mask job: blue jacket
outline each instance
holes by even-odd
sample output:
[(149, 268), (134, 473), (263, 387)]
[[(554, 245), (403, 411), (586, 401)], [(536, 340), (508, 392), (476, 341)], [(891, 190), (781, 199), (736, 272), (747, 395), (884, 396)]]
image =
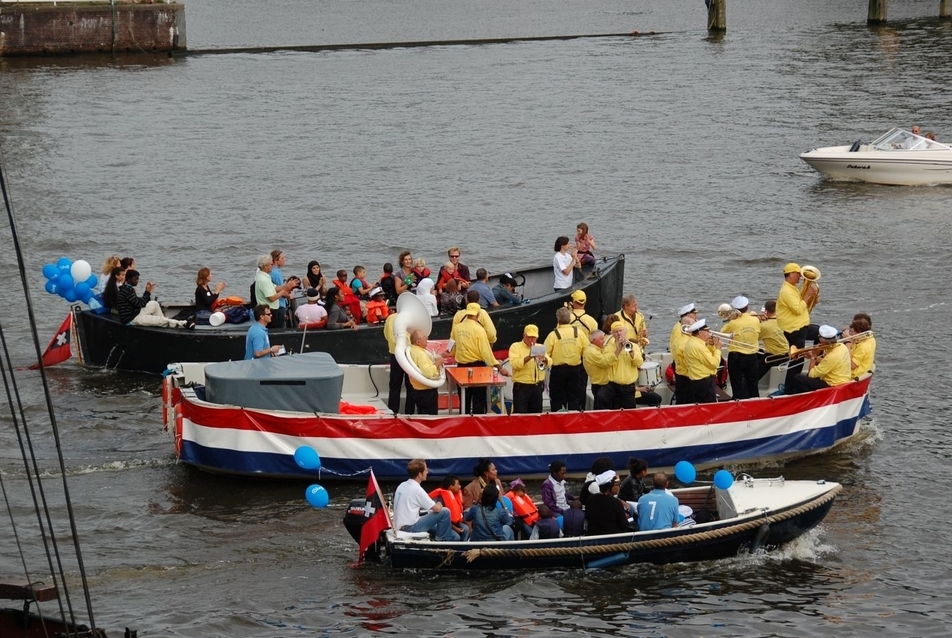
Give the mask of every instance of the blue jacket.
[(478, 504), (473, 504), (464, 515), (464, 521), (473, 523), (473, 532), (470, 540), (477, 541), (500, 541), (507, 538), (502, 526), (513, 524), (513, 518), (505, 508), (484, 508)]

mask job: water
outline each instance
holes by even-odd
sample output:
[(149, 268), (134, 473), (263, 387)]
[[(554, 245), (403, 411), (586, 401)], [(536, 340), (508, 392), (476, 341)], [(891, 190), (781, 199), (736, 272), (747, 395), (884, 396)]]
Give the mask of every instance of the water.
[[(131, 254), (165, 301), (190, 297), (196, 270), (207, 264), (235, 295), (248, 289), (255, 256), (279, 245), (289, 254), (288, 274), (317, 257), (328, 272), (362, 263), (373, 273), (407, 246), (437, 266), (450, 245), (461, 245), (464, 263), (500, 270), (548, 261), (555, 237), (588, 222), (602, 252), (627, 254), (627, 289), (636, 293), (659, 345), (683, 303), (696, 300), (709, 318), (718, 305), (743, 292), (757, 305), (778, 291), (785, 262), (817, 265), (823, 273), (816, 320), (842, 327), (858, 310), (871, 312), (880, 348), (872, 395), (875, 416), (861, 440), (841, 451), (754, 473), (841, 481), (847, 486), (821, 529), (780, 553), (693, 565), (519, 574), (406, 574), (350, 566), (357, 549), (340, 524), (344, 506), (364, 484), (329, 485), (331, 508), (312, 511), (302, 498), (306, 484), (244, 481), (205, 474), (174, 464), (171, 439), (162, 430), (156, 378), (63, 366), (48, 371), (98, 623), (114, 634), (128, 624), (143, 636), (444, 635), (592, 635), (685, 636), (944, 635), (951, 618), (948, 401), (947, 274), (952, 262), (951, 189), (886, 187), (824, 182), (796, 157), (802, 150), (874, 137), (894, 125), (920, 125), (952, 140), (948, 109), (952, 25), (933, 20), (935, 1), (891, 2), (889, 27), (866, 29), (864, 4), (730, 2), (726, 38), (708, 38), (702, 3), (381, 3), (288, 2), (270, 5), (206, 0), (188, 4), (188, 41), (192, 49), (659, 30), (659, 36), (327, 53), (228, 54), (166, 59), (0, 61), (0, 139), (44, 346), (67, 311), (62, 301), (42, 292), (41, 266), (63, 255), (97, 264), (109, 253)], [(26, 365), (32, 352), (9, 237), (3, 233), (0, 263), (12, 279), (0, 289), (0, 319), (15, 365)], [(34, 372), (19, 375), (41, 467), (53, 474), (57, 465)], [(0, 469), (19, 516), (28, 508), (8, 414), (0, 431)], [(1, 573), (21, 574), (12, 538), (4, 532)], [(42, 571), (39, 542), (18, 527), (33, 568)]]

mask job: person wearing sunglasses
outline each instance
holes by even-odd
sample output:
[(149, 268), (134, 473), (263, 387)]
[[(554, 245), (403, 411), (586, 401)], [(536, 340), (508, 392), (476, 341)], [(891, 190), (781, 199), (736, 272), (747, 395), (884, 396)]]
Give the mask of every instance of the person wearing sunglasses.
[(272, 319), (272, 310), (267, 304), (259, 304), (254, 309), (254, 321), (251, 325), (246, 335), (245, 360), (274, 356), (279, 352), (280, 346), (271, 346), (267, 329)]

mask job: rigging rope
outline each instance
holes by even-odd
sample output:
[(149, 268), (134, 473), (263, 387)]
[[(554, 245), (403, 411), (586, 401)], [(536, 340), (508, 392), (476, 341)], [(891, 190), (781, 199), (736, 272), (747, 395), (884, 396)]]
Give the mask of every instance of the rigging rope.
[[(10, 200), (3, 170), (4, 162), (3, 154), (0, 148), (0, 186), (17, 262), (32, 339), (51, 430), (54, 439), (64, 496), (77, 564), (82, 584), (90, 627), (96, 630), (86, 573), (79, 543), (79, 535), (66, 477), (66, 468), (46, 372), (42, 360), (42, 353), (25, 264), (25, 260), (18, 233), (16, 220)], [(10, 363), (10, 357), (3, 331), (0, 327), (0, 340), (2, 340), (5, 362), (10, 371), (11, 383), (7, 381), (7, 368), (3, 368), (3, 375), (11, 412), (15, 425), (17, 421), (16, 412), (20, 413), (20, 422), (28, 444), (37, 486), (39, 490), (47, 520), (48, 530), (59, 571), (64, 596), (71, 620), (75, 625), (75, 620), (59, 549), (56, 543), (52, 522), (37, 464), (22, 403)], [(46, 537), (35, 492), (34, 501), (45, 544)], [(30, 474), (29, 464), (21, 443), (26, 468), (32, 490), (34, 476)], [(50, 568), (55, 583), (56, 576), (51, 561)], [(10, 390), (11, 384), (16, 404), (11, 397)], [(60, 611), (62, 616), (62, 602), (60, 602)], [(47, 548), (48, 557), (51, 551)]]

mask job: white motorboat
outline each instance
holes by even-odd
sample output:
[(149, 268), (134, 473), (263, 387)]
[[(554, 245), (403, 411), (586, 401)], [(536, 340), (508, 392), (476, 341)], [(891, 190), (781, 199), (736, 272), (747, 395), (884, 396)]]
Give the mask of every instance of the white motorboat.
[(861, 181), (878, 184), (901, 185), (952, 184), (952, 147), (899, 128), (894, 128), (868, 145), (856, 140), (851, 146), (842, 146), (818, 148), (801, 154), (800, 158), (814, 169), (826, 177), (837, 180)]

